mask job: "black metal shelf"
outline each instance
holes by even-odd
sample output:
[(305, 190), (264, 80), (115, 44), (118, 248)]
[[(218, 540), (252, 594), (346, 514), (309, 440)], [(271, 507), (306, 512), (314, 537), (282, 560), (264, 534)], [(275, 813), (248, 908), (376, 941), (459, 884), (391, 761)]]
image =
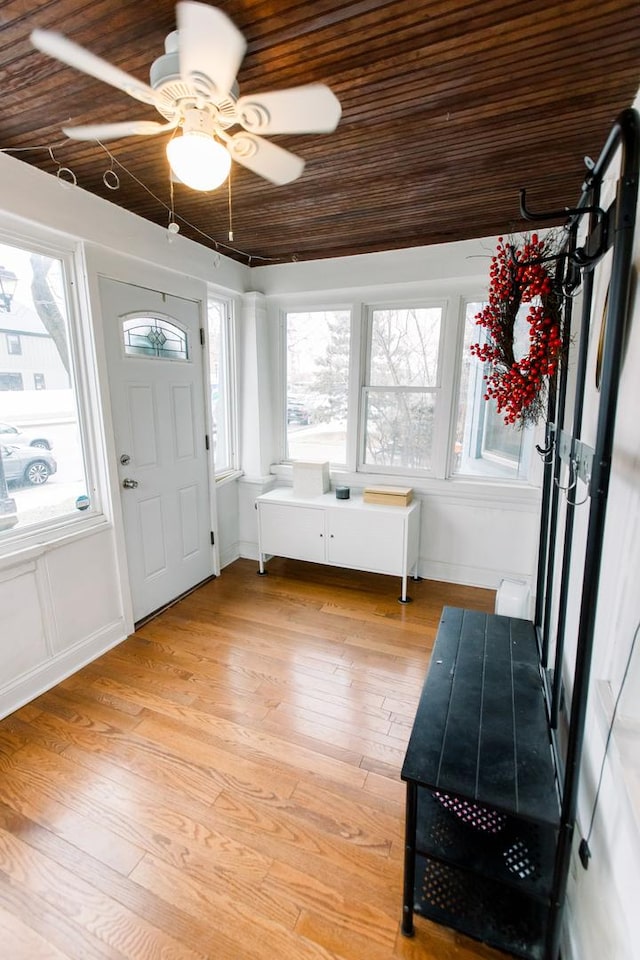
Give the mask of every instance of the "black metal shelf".
[(416, 860), (416, 875), (414, 899), (414, 913), (459, 931), (488, 945), (528, 960), (543, 960), (548, 911), (541, 903), (514, 890), (487, 879), (479, 880), (477, 875), (440, 861), (418, 856)]
[(445, 606), (402, 769), (402, 779), (433, 789), (451, 793), (492, 806), (508, 815), (558, 825), (559, 806), (535, 629), (529, 621)]
[(534, 625), (526, 620), (445, 606), (402, 769), (402, 777), (407, 783), (407, 823), (403, 933), (413, 932), (413, 913), (425, 916), (527, 960), (542, 960), (549, 926), (560, 813), (543, 684)]
[(418, 788), (416, 852), (491, 879), (520, 893), (547, 902), (551, 894), (558, 829), (542, 822), (538, 823), (507, 815), (498, 810), (458, 797)]

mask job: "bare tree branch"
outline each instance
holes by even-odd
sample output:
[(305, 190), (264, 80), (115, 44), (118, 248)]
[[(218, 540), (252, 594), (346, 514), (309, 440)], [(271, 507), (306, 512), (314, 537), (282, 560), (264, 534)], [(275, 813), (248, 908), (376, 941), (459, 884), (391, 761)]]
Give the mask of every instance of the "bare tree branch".
[(30, 257), (32, 273), (31, 291), (34, 305), (41, 321), (54, 342), (66, 372), (70, 376), (70, 367), (68, 346), (65, 321), (59, 310), (48, 281), (48, 274), (53, 262), (51, 258), (33, 253)]

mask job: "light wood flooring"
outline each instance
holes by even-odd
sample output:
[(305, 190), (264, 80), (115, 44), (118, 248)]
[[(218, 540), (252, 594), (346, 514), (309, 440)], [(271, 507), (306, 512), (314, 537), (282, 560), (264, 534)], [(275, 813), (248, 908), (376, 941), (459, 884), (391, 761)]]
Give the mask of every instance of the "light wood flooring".
[(400, 936), (404, 810), (404, 789), (399, 773), (442, 606), (446, 603), (492, 611), (493, 592), (426, 581), (409, 584), (414, 603), (398, 605), (399, 580), (274, 559), (265, 578), (256, 576), (257, 564), (242, 560), (149, 623), (122, 644), (0, 723), (0, 957), (12, 960), (454, 960), (505, 956), (418, 917), (414, 940)]

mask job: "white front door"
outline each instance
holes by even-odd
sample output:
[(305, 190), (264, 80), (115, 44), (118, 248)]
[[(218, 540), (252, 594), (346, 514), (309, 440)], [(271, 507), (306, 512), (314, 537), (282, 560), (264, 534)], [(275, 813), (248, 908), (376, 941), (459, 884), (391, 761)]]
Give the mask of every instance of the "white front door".
[(171, 601), (213, 573), (208, 472), (208, 456), (206, 451), (202, 351), (200, 343), (200, 303), (101, 277), (100, 295), (104, 326), (112, 410), (134, 618), (136, 622)]

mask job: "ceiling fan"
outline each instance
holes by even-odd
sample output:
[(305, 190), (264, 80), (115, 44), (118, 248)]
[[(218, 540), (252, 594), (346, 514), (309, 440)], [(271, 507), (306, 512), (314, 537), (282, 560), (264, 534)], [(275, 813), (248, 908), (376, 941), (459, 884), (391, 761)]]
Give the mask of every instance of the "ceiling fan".
[(148, 136), (175, 131), (167, 145), (167, 155), (172, 172), (182, 182), (196, 190), (212, 190), (227, 178), (232, 159), (274, 184), (281, 185), (297, 179), (304, 169), (304, 159), (265, 139), (260, 135), (333, 132), (342, 116), (340, 103), (328, 86), (319, 83), (247, 96), (239, 96), (236, 75), (246, 51), (246, 40), (225, 13), (200, 1), (177, 3), (177, 29), (165, 39), (165, 52), (150, 67), (150, 86), (135, 78), (56, 32), (37, 29), (30, 34), (35, 48), (156, 108), (165, 119), (164, 123), (146, 120), (64, 127), (63, 132), (74, 140), (105, 140), (133, 135)]

